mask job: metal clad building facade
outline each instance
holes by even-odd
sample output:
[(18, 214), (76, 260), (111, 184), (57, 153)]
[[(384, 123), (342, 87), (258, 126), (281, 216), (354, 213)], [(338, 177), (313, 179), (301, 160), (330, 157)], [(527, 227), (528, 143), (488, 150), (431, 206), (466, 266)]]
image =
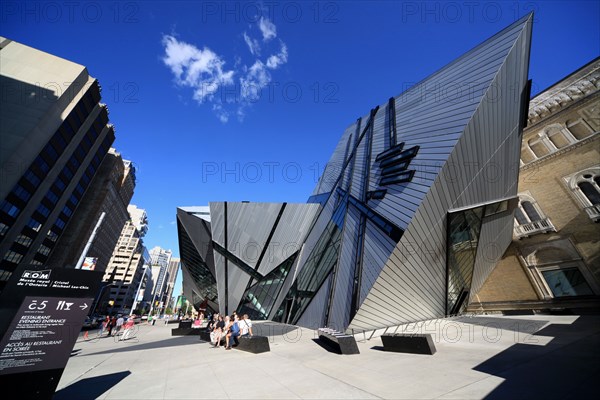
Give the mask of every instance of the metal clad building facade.
[[(343, 330), (369, 330), (461, 312), (483, 283), (511, 240), (517, 184), (521, 135), (529, 97), (528, 71), (532, 15), (528, 15), (400, 95), (374, 108), (346, 129), (307, 205), (299, 205), (293, 218), (284, 205), (260, 203), (210, 203), (212, 241), (220, 250), (213, 252), (221, 313), (252, 306), (261, 310), (262, 318), (310, 327), (330, 326)], [(302, 243), (287, 265), (282, 266), (284, 257), (276, 255), (271, 263), (263, 260), (266, 247), (275, 237)], [(257, 286), (270, 294), (261, 298), (269, 307), (258, 307)], [(276, 277), (266, 278), (279, 267)], [(266, 287), (276, 281), (276, 289)]]

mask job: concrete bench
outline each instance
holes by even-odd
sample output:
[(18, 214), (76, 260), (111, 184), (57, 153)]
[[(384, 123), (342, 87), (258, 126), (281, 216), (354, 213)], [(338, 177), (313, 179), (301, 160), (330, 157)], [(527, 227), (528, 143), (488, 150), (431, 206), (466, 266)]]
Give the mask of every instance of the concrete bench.
[(203, 331), (205, 330), (201, 328), (193, 328), (192, 325), (192, 321), (181, 321), (179, 324), (178, 328), (173, 328), (172, 331), (172, 336), (177, 336), (196, 335), (200, 335), (202, 330)]
[(232, 348), (253, 353), (257, 353), (270, 352), (270, 347), (269, 342), (267, 336), (242, 336), (237, 338), (238, 344)]
[(435, 346), (430, 334), (383, 334), (381, 338), (383, 345), (385, 351), (401, 352), (408, 353), (433, 355), (436, 351)]
[(334, 349), (340, 354), (347, 355), (356, 354), (360, 353), (355, 339), (353, 335), (349, 335), (329, 328), (319, 328), (318, 331), (319, 339), (330, 347)]

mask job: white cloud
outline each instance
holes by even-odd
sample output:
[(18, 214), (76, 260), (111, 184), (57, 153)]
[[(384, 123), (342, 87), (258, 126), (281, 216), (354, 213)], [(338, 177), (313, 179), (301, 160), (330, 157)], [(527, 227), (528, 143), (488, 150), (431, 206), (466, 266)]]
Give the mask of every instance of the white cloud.
[(170, 35), (164, 35), (162, 42), (166, 52), (162, 60), (171, 70), (175, 77), (177, 84), (190, 87), (194, 89), (194, 99), (201, 103), (208, 99), (211, 99), (220, 86), (229, 85), (233, 84), (234, 70), (226, 71), (224, 69), (225, 61), (210, 49), (206, 47), (199, 49), (195, 46), (178, 40), (174, 37)]
[(174, 220), (170, 222), (170, 225), (175, 225), (176, 221), (175, 222)]
[(228, 122), (230, 113), (226, 110), (223, 108), (222, 104), (218, 103), (214, 104), (212, 108), (215, 113), (221, 122), (224, 124)]
[[(164, 50), (162, 60), (173, 74), (176, 85), (193, 88), (193, 98), (200, 104), (211, 104), (213, 113), (224, 125), (234, 115), (241, 123), (254, 102), (260, 101), (264, 94), (264, 90), (272, 81), (272, 72), (288, 62), (288, 50), (286, 44), (279, 39), (279, 51), (266, 57), (261, 57), (261, 52), (266, 54), (268, 49), (275, 49), (276, 43), (266, 43), (277, 37), (276, 26), (267, 18), (263, 17), (256, 23), (262, 34), (262, 42), (257, 38), (252, 38), (252, 32), (243, 31), (242, 36), (252, 56), (249, 63), (243, 61), (239, 55), (233, 55), (234, 63), (230, 70), (225, 68), (225, 59), (206, 46), (199, 48), (192, 44), (179, 40), (173, 35), (164, 35), (162, 39)], [(226, 98), (217, 94), (225, 87), (229, 88), (221, 94), (234, 94)], [(238, 83), (239, 87), (231, 88)]]
[(248, 69), (246, 75), (240, 78), (240, 82), (241, 98), (245, 101), (257, 101), (261, 96), (261, 90), (271, 82), (271, 76), (267, 69), (266, 65), (259, 60), (256, 60), (254, 64)]
[(281, 49), (279, 53), (275, 55), (271, 55), (267, 60), (266, 64), (268, 68), (272, 69), (276, 69), (281, 65), (286, 63), (288, 59), (288, 57), (287, 46), (281, 41), (280, 40), (281, 45)]
[(244, 40), (247, 45), (249, 49), (251, 54), (256, 56), (260, 56), (260, 44), (258, 40), (257, 39), (253, 39), (248, 36), (246, 32), (244, 32), (243, 35)]
[(276, 26), (267, 18), (262, 17), (259, 21), (259, 27), (262, 33), (263, 37), (263, 41), (268, 41), (276, 37), (277, 37), (276, 28)]

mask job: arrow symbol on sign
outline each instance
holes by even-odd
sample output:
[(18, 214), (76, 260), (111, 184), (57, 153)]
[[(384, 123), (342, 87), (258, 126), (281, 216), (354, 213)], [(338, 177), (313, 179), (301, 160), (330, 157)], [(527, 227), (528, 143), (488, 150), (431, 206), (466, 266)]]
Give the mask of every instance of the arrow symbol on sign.
[(88, 307), (87, 303), (82, 304), (84, 305), (78, 306), (83, 310), (84, 310)]

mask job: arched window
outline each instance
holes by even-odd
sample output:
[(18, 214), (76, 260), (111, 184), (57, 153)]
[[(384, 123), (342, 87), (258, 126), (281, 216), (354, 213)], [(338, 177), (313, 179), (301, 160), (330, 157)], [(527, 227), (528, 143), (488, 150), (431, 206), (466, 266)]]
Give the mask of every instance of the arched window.
[(587, 181), (577, 183), (579, 188), (591, 204), (592, 205), (600, 204), (600, 194), (599, 190), (597, 186)]
[(559, 149), (567, 146), (572, 143), (570, 136), (565, 134), (561, 126), (556, 124), (545, 129), (545, 132), (548, 138), (557, 149)]
[(544, 138), (542, 137), (531, 138), (528, 142), (528, 146), (536, 157), (539, 158), (543, 157), (551, 153), (548, 147), (544, 142)]
[(564, 178), (574, 196), (579, 202), (591, 219), (597, 222), (600, 221), (600, 166), (596, 166), (576, 173), (570, 176)]
[(527, 146), (523, 145), (521, 149), (521, 160), (523, 164), (527, 164), (537, 159), (536, 158), (536, 157), (532, 150)]
[(515, 222), (514, 233), (517, 238), (527, 237), (539, 233), (544, 233), (555, 230), (554, 226), (544, 214), (534, 198), (529, 194), (524, 193), (519, 195), (519, 204), (515, 211)]
[(577, 140), (581, 140), (591, 135), (593, 131), (584, 119), (580, 118), (581, 119), (567, 121), (566, 126), (569, 131)]
[(522, 201), (521, 204), (522, 209), (523, 209), (529, 218), (530, 221), (538, 221), (542, 219), (536, 209), (530, 201)]

